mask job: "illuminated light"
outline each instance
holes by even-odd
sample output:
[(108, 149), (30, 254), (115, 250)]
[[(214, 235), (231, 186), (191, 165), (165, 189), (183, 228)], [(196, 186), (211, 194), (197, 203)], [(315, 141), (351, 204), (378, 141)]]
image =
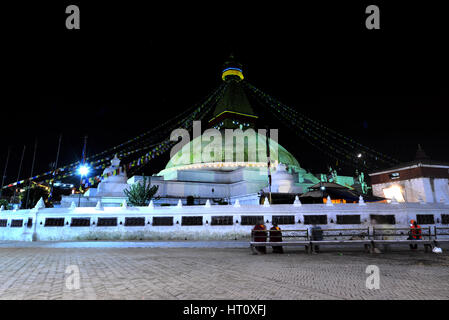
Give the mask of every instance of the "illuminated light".
[(362, 156), (362, 154), (360, 153), (356, 156), (359, 158), (363, 157)]
[(385, 198), (389, 199), (393, 199), (394, 198), (399, 202), (405, 202), (405, 200), (402, 193), (402, 189), (401, 186), (397, 185), (392, 185), (392, 186), (388, 188), (384, 188), (383, 191)]
[(233, 67), (231, 67), (224, 69), (223, 72), (230, 70), (236, 70), (242, 72), (242, 69)]
[(180, 170), (186, 170), (216, 167), (265, 167), (268, 165), (264, 162), (213, 162), (209, 163), (205, 163), (195, 164), (194, 163), (187, 165), (183, 165), (178, 167), (174, 167), (166, 169), (167, 171)]
[[(245, 116), (254, 118), (258, 118), (258, 116), (247, 114), (242, 113), (233, 111), (229, 111), (228, 110), (221, 112), (221, 113), (209, 120), (209, 122), (210, 122), (217, 118), (223, 114), (225, 113), (229, 113)], [(223, 125), (223, 122), (221, 122), (221, 125)]]
[(78, 173), (82, 176), (84, 176), (88, 174), (89, 172), (89, 167), (88, 167), (84, 165), (78, 168)]
[(227, 76), (236, 76), (240, 78), (240, 80), (243, 80), (244, 78), (243, 74), (241, 69), (237, 68), (227, 68), (223, 70), (222, 77), (223, 82)]

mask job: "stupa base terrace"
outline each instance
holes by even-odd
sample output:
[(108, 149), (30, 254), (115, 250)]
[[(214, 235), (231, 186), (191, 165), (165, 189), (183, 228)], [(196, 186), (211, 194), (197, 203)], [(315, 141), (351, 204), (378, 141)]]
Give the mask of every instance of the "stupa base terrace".
[(102, 207), (99, 203), (96, 207), (40, 208), (12, 211), (8, 210), (0, 212), (0, 240), (43, 241), (108, 240), (249, 240), (252, 228), (262, 218), (269, 229), (274, 221), (284, 230), (295, 230), (310, 229), (313, 224), (320, 225), (322, 229), (353, 228), (408, 228), (411, 219), (417, 220), (422, 228), (449, 227), (449, 204), (439, 203), (428, 204), (391, 202), (386, 203), (332, 204), (313, 204), (245, 205), (198, 206), (122, 207)]

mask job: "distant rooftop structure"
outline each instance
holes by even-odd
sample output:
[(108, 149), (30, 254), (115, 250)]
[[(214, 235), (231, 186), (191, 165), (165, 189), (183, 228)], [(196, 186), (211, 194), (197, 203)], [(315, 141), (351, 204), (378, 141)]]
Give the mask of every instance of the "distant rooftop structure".
[(449, 202), (449, 163), (445, 162), (431, 160), (426, 154), (419, 144), (414, 161), (402, 163), (396, 166), (370, 173), (371, 182), (374, 195), (383, 196), (390, 199), (394, 198), (400, 202)]
[[(358, 203), (361, 195), (355, 190), (351, 189), (339, 184), (330, 182), (321, 182), (309, 187), (309, 191), (303, 194), (299, 198), (302, 203), (327, 203), (328, 199), (329, 196), (332, 202), (333, 203)], [(366, 195), (363, 195), (363, 199), (368, 202), (382, 202), (386, 200), (382, 197)]]
[[(418, 167), (429, 168), (436, 168), (440, 167), (445, 168), (449, 168), (449, 162), (445, 162), (441, 161), (433, 160), (428, 156), (418, 143), (418, 148), (416, 152), (415, 158), (413, 161), (405, 162), (399, 164), (388, 168), (376, 171), (369, 174), (371, 176), (376, 176), (384, 173), (388, 173), (393, 171), (409, 169)], [(431, 175), (431, 171), (427, 170), (421, 170), (423, 171), (413, 173), (416, 175), (422, 174), (424, 176)]]

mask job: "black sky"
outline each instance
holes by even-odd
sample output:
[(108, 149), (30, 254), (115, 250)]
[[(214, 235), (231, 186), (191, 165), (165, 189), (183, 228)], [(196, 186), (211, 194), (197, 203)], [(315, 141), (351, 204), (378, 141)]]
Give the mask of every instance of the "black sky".
[[(0, 170), (3, 170), (7, 147), (11, 146), (12, 154), (6, 183), (15, 180), (22, 146), (27, 145), (22, 178), (29, 176), (33, 142), (37, 137), (39, 145), (35, 173), (47, 171), (49, 162), (54, 161), (59, 132), (64, 135), (60, 165), (80, 159), (83, 135), (89, 135), (88, 154), (96, 153), (133, 137), (201, 101), (221, 83), (220, 74), (222, 64), (232, 51), (243, 65), (246, 78), (250, 83), (310, 117), (373, 148), (403, 161), (412, 160), (418, 143), (436, 160), (449, 161), (449, 151), (447, 49), (448, 29), (442, 8), (408, 1), (395, 1), (396, 5), (375, 1), (381, 7), (381, 30), (369, 31), (364, 28), (366, 2), (358, 1), (294, 6), (291, 2), (264, 3), (253, 1), (244, 2), (167, 3), (163, 6), (136, 2), (98, 2), (95, 6), (91, 3), (74, 1), (69, 3), (41, 4), (27, 4), (11, 7), (2, 23), (5, 84), (0, 98), (3, 116), (3, 137), (1, 141)], [(284, 135), (280, 127), (280, 143), (295, 155), (302, 166), (315, 171), (324, 169), (327, 160), (302, 142)], [(65, 30), (65, 5), (79, 4), (81, 11), (81, 31)], [(150, 166), (150, 172), (159, 172), (165, 160)]]

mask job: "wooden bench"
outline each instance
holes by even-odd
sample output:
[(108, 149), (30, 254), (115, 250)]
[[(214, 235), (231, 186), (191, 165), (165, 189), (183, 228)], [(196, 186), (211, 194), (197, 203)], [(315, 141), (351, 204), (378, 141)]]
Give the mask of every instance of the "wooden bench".
[(323, 240), (315, 240), (312, 238), (310, 242), (312, 252), (316, 251), (315, 249), (319, 246), (326, 245), (364, 245), (365, 251), (370, 252), (372, 244), (370, 237), (370, 232), (369, 228), (352, 228), (330, 229), (321, 229), (322, 233), (321, 238), (322, 236)]
[[(260, 242), (254, 241), (256, 237), (261, 236), (266, 237), (263, 233), (267, 234), (267, 241), (270, 230), (256, 231), (252, 230), (251, 237), (250, 247), (253, 253), (258, 253), (255, 247), (284, 246), (304, 246), (307, 253), (313, 253), (315, 246), (328, 245), (339, 245), (343, 244), (358, 245), (364, 245), (366, 251), (370, 252), (372, 243), (369, 237), (369, 228), (348, 228), (346, 229), (321, 229), (323, 240), (313, 240), (308, 229), (296, 230), (281, 230), (282, 234), (282, 242), (272, 242), (268, 241), (264, 242)], [(335, 238), (332, 240), (325, 240), (325, 238)]]
[[(281, 230), (282, 238), (282, 242), (269, 242), (269, 236), (270, 230), (252, 231), (251, 236), (250, 248), (254, 253), (258, 253), (255, 247), (292, 246), (304, 246), (307, 253), (311, 253), (315, 251), (316, 246), (339, 245), (364, 245), (365, 252), (374, 252), (375, 246), (384, 245), (386, 250), (390, 244), (423, 244), (427, 253), (432, 247), (437, 246), (442, 242), (449, 242), (449, 227), (438, 227), (434, 226), (432, 235), (432, 229), (430, 226), (425, 228), (421, 228), (421, 240), (410, 240), (411, 228), (380, 228), (372, 227), (372, 233), (369, 228), (323, 229), (320, 236), (321, 240), (314, 240), (308, 229), (294, 230)], [(255, 237), (260, 236), (266, 237), (267, 241), (261, 242), (255, 241)]]
[(255, 247), (284, 246), (304, 246), (306, 251), (309, 252), (310, 248), (309, 229), (303, 229), (299, 230), (281, 230), (282, 238), (281, 237), (282, 242), (272, 242), (268, 241), (264, 242), (258, 242), (254, 239), (261, 235), (269, 240), (269, 234), (271, 230), (258, 230), (256, 231), (252, 230), (251, 237), (250, 247), (253, 253), (258, 253)]
[(433, 234), (434, 240), (434, 245), (439, 247), (440, 245), (438, 244), (449, 242), (449, 227), (438, 227), (434, 226), (434, 236)]
[[(426, 252), (430, 251), (434, 244), (434, 240), (432, 238), (431, 227), (425, 228), (421, 228), (421, 240), (409, 239), (411, 235), (411, 228), (379, 228), (373, 227), (372, 238), (372, 242), (373, 250), (377, 245), (381, 244), (385, 245), (385, 249), (387, 249), (389, 244), (423, 244)], [(395, 238), (393, 239), (385, 239), (385, 237), (390, 238)]]

